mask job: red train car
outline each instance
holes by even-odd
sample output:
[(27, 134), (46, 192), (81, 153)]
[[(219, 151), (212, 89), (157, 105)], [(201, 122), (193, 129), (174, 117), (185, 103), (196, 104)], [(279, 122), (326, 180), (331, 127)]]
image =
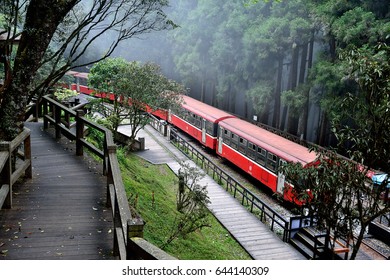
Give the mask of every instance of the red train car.
[(285, 179), (283, 174), (278, 171), (278, 167), (284, 162), (299, 162), (304, 166), (316, 160), (316, 154), (313, 152), (309, 152), (307, 148), (245, 121), (237, 118), (229, 118), (219, 122), (219, 127), (216, 153), (225, 158), (261, 182), (273, 191), (283, 195), (283, 199), (299, 204), (299, 202), (295, 201), (290, 189), (284, 189), (285, 185)]
[(235, 118), (235, 116), (218, 109), (187, 96), (183, 96), (183, 103), (180, 110), (174, 113), (171, 112), (168, 116), (168, 122), (172, 124), (197, 140), (207, 147), (214, 150), (216, 149), (218, 127), (218, 123), (223, 120), (231, 118)]
[[(110, 94), (104, 93), (99, 93), (95, 92), (92, 88), (87, 87), (88, 73), (83, 72), (69, 71), (68, 70), (67, 75), (73, 76), (76, 80), (76, 83), (72, 83), (70, 86), (70, 89), (75, 90), (80, 93), (81, 93), (94, 96), (94, 97), (105, 98), (109, 99), (110, 101), (114, 101), (115, 95), (111, 93)], [(153, 111), (147, 106), (147, 112), (151, 113), (156, 116), (163, 120), (167, 121), (168, 116), (167, 112), (163, 110), (159, 110)]]

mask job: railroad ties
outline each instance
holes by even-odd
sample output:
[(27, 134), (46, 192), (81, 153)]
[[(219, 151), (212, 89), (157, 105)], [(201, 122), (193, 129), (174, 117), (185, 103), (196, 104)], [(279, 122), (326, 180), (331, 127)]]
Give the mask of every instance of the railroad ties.
[[(208, 194), (211, 202), (209, 208), (215, 216), (232, 235), (251, 256), (253, 259), (264, 260), (298, 260), (306, 258), (302, 255), (289, 244), (284, 242), (264, 224), (252, 214), (248, 211), (235, 199), (229, 194), (210, 177), (206, 175), (199, 184), (207, 185)], [(145, 137), (145, 141), (146, 151), (136, 153), (141, 157), (154, 164), (167, 164), (177, 175), (181, 166), (180, 163), (184, 161), (194, 166), (196, 164), (191, 161), (180, 151), (173, 146), (170, 142), (148, 125), (145, 129), (140, 131), (137, 137)], [(128, 126), (121, 126), (118, 130), (125, 134), (128, 128)]]
[(13, 187), (14, 196), (12, 209), (1, 209), (0, 214), (0, 259), (25, 259), (30, 260), (39, 259), (43, 260), (58, 259), (76, 260), (93, 259), (112, 259), (113, 240), (111, 212), (105, 207), (106, 197), (106, 183), (101, 175), (103, 169), (95, 169), (96, 165), (76, 156), (73, 145), (65, 145), (65, 141), (57, 141), (47, 132), (42, 130), (42, 123), (27, 123), (26, 125), (31, 131), (33, 178), (17, 184)]

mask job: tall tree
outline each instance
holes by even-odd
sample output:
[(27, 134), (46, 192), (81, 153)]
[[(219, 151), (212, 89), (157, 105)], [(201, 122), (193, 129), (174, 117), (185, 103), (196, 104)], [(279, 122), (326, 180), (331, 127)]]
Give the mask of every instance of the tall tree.
[[(280, 113), (283, 72), (284, 68), (284, 60), (286, 56), (286, 49), (289, 44), (288, 34), (289, 28), (288, 20), (284, 18), (269, 17), (265, 17), (258, 15), (254, 24), (247, 29), (244, 38), (246, 53), (246, 66), (250, 81), (249, 88), (247, 92), (248, 96), (252, 102), (256, 102), (255, 106), (257, 113), (264, 116), (263, 122), (269, 113), (273, 113), (272, 126), (279, 128), (280, 120)], [(268, 81), (266, 84), (262, 81)]]
[[(131, 0), (111, 1), (94, 0), (88, 3), (79, 0), (53, 1), (32, 0), (30, 1), (5, 1), (2, 12), (6, 14), (7, 22), (6, 28), (0, 33), (8, 39), (1, 46), (9, 46), (15, 43), (17, 34), (21, 34), (16, 56), (10, 58), (7, 62), (9, 69), (5, 83), (0, 93), (0, 117), (2, 121), (0, 125), (0, 139), (11, 139), (18, 133), (23, 125), (24, 113), (26, 106), (34, 94), (41, 94), (58, 81), (66, 71), (78, 66), (77, 61), (98, 39), (112, 32), (115, 36), (108, 48), (107, 52), (97, 60), (107, 58), (120, 42), (142, 33), (174, 27), (173, 21), (168, 20), (163, 10), (169, 2), (164, 0), (146, 1)], [(53, 65), (49, 75), (33, 88), (33, 82), (38, 70), (49, 62)], [(66, 53), (67, 59), (65, 63), (58, 63)], [(49, 46), (53, 46), (49, 54), (48, 52)], [(82, 64), (90, 64), (91, 61)]]
[(185, 83), (194, 95), (199, 96), (200, 100), (205, 101), (206, 88), (212, 86), (214, 82), (216, 67), (210, 63), (210, 55), (209, 51), (212, 45), (213, 39), (216, 33), (217, 28), (221, 19), (220, 6), (214, 1), (202, 1), (192, 1), (186, 4), (190, 6), (188, 9), (180, 10), (181, 16), (177, 17), (181, 27), (176, 30), (173, 35), (174, 61), (179, 75), (183, 83)]
[(183, 87), (175, 82), (168, 79), (162, 74), (159, 66), (151, 63), (141, 64), (138, 62), (128, 62), (121, 58), (107, 59), (94, 64), (89, 75), (89, 85), (101, 92), (111, 93), (115, 96), (113, 108), (106, 117), (110, 122), (112, 130), (116, 133), (118, 127), (123, 120), (127, 120), (131, 126), (130, 146), (139, 131), (149, 122), (149, 118), (145, 117), (145, 112), (150, 111), (152, 112), (161, 109), (168, 110), (177, 107), (181, 101), (180, 93), (183, 93)]
[[(342, 54), (341, 59), (347, 65), (344, 69), (344, 79), (356, 84), (357, 91), (350, 92), (340, 99), (340, 103), (336, 102), (336, 107), (339, 113), (332, 116), (333, 131), (337, 137), (342, 148), (348, 147), (346, 153), (353, 161), (344, 159), (333, 152), (319, 152), (318, 160), (315, 165), (304, 169), (300, 164), (289, 164), (284, 169), (287, 179), (293, 184), (298, 196), (302, 196), (312, 210), (319, 218), (320, 225), (337, 238), (341, 237), (349, 241), (353, 248), (350, 258), (355, 259), (369, 223), (379, 216), (390, 211), (390, 205), (384, 196), (389, 183), (389, 176), (379, 185), (375, 186), (369, 177), (374, 170), (381, 170), (386, 174), (390, 174), (389, 149), (390, 114), (389, 110), (390, 100), (390, 68), (388, 62), (390, 58), (390, 48), (385, 44), (380, 44), (373, 49), (367, 47), (357, 48)], [(311, 192), (309, 196), (307, 192), (309, 188)], [(357, 237), (354, 232), (358, 232)]]

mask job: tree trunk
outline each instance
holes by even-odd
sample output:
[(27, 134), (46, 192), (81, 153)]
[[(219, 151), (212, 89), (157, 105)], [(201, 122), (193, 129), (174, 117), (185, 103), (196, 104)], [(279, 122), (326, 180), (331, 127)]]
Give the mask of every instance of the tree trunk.
[(355, 260), (360, 247), (362, 243), (362, 241), (364, 237), (364, 233), (366, 229), (367, 226), (366, 225), (362, 225), (357, 239), (355, 245), (354, 247), (353, 245), (353, 250), (351, 256), (350, 255), (350, 260)]
[(325, 146), (326, 142), (326, 137), (328, 129), (327, 123), (328, 125), (328, 119), (327, 114), (326, 112), (322, 112), (322, 115), (319, 127), (318, 141), (318, 145), (323, 146)]
[[(307, 66), (308, 71), (311, 69), (312, 65), (313, 54), (314, 40), (314, 33), (309, 43), (309, 50), (307, 45), (304, 46), (302, 53), (300, 76), (299, 83), (302, 84), (305, 82), (305, 78), (307, 74), (305, 76), (306, 70), (306, 64)], [(304, 88), (305, 102), (299, 121), (298, 128), (298, 135), (303, 135), (303, 139), (307, 139), (307, 131), (308, 121), (310, 102), (310, 87)], [(307, 65), (306, 63), (307, 51), (309, 51), (309, 56), (307, 60)]]
[[(298, 46), (294, 44), (292, 51), (292, 60), (290, 72), (289, 83), (289, 90), (293, 90), (295, 89), (297, 85), (298, 69), (299, 47)], [(292, 134), (296, 135), (298, 123), (298, 119), (293, 110), (289, 110), (287, 127), (287, 131)]]
[(219, 108), (218, 99), (216, 95), (215, 80), (213, 79), (211, 88), (212, 92), (212, 98), (211, 105), (214, 107)]
[(201, 87), (201, 93), (200, 100), (201, 102), (205, 102), (205, 78), (206, 77), (202, 76)]
[(14, 63), (11, 80), (9, 86), (4, 89), (3, 98), (0, 109), (0, 139), (9, 140), (13, 138), (20, 132), (23, 127), (24, 117), (25, 111), (29, 97), (31, 82), (39, 68), (40, 63), (57, 28), (57, 27), (64, 17), (76, 3), (76, 0), (70, 1), (56, 1), (32, 0), (27, 9), (26, 18)]
[(273, 119), (272, 126), (278, 129), (280, 128), (280, 114), (281, 94), (282, 82), (283, 66), (283, 62), (284, 58), (283, 55), (279, 55), (278, 60), (277, 78), (275, 91), (274, 98), (274, 106)]

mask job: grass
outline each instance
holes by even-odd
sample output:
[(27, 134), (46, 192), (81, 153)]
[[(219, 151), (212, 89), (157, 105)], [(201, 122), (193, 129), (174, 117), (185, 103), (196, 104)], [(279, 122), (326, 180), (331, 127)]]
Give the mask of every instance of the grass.
[[(123, 179), (128, 197), (131, 202), (146, 223), (144, 230), (144, 238), (159, 247), (163, 246), (171, 233), (174, 225), (176, 214), (176, 196), (178, 180), (175, 174), (165, 165), (153, 165), (132, 154), (126, 155), (119, 149), (118, 158), (121, 166)], [(180, 259), (211, 259), (223, 260), (250, 259), (250, 256), (246, 252), (235, 240), (230, 234), (210, 213), (210, 221), (211, 227), (204, 228), (200, 231), (193, 232), (185, 238), (178, 238), (164, 248), (166, 252)]]

